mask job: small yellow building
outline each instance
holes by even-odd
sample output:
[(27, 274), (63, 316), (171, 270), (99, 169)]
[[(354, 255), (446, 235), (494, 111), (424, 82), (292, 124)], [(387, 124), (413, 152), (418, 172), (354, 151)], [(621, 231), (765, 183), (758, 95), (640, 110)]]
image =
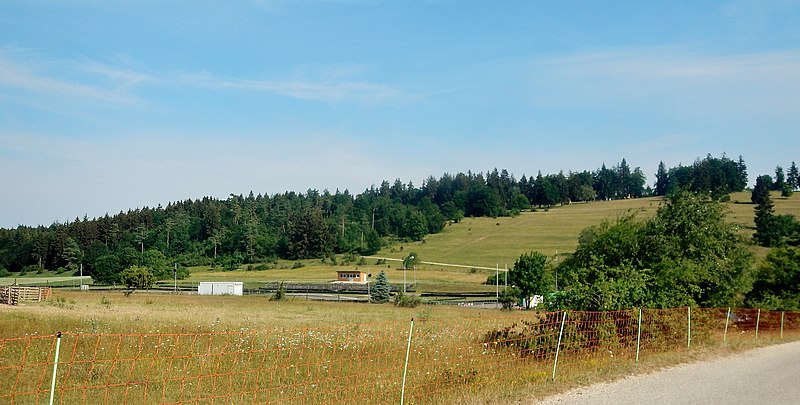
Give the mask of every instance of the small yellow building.
[(367, 283), (369, 275), (365, 272), (360, 271), (356, 270), (345, 270), (343, 271), (337, 271), (337, 281), (340, 282), (360, 283), (364, 284)]

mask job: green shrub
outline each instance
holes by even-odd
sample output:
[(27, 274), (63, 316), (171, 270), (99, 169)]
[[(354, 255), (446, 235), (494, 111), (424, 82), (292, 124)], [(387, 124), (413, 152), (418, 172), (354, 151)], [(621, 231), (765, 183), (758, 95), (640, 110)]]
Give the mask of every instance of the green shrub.
[(519, 289), (515, 287), (510, 287), (504, 289), (500, 294), (499, 299), (499, 303), (502, 304), (503, 309), (512, 309), (514, 305), (518, 302), (521, 293)]
[(280, 301), (286, 298), (286, 291), (285, 286), (283, 281), (281, 281), (279, 285), (279, 287), (270, 299), (270, 301)]
[(395, 297), (394, 304), (395, 306), (409, 308), (414, 308), (420, 305), (421, 301), (420, 297), (415, 295), (405, 294), (401, 292), (398, 292)]

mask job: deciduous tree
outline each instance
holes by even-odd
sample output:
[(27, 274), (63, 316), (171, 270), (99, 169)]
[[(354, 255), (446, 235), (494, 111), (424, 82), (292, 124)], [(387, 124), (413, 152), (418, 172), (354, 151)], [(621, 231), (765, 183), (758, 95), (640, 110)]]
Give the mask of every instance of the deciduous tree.
[(154, 285), (156, 278), (148, 268), (139, 266), (133, 266), (124, 270), (120, 275), (120, 281), (129, 288), (134, 290), (137, 289), (149, 289)]
[(509, 282), (514, 286), (519, 289), (521, 296), (527, 299), (530, 306), (530, 297), (537, 295), (547, 296), (553, 289), (553, 279), (547, 265), (547, 257), (541, 253), (535, 251), (522, 254), (517, 260), (509, 273)]

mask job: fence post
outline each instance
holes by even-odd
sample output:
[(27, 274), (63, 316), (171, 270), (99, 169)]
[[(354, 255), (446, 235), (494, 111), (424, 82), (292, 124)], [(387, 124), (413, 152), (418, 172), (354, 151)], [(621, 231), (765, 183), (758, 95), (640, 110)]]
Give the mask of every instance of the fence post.
[(552, 376), (552, 380), (554, 381), (556, 372), (559, 355), (560, 351), (560, 347), (562, 340), (567, 313), (565, 310), (563, 313), (561, 326), (557, 346), (556, 353), (553, 370)]
[(691, 315), (692, 311), (691, 310), (691, 306), (688, 306), (688, 329), (687, 344), (687, 348), (691, 348)]
[(780, 335), (780, 339), (783, 340), (784, 322), (784, 318), (785, 312), (782, 312), (781, 315), (781, 324)]
[(55, 357), (54, 361), (52, 377), (51, 382), (51, 388), (50, 392), (49, 405), (52, 405), (54, 401), (54, 395), (55, 391), (57, 370), (60, 348), (62, 333), (58, 331), (57, 335), (57, 339), (55, 353)]
[(639, 308), (638, 326), (637, 335), (636, 357), (636, 358), (635, 362), (638, 363), (639, 359), (640, 350), (641, 334), (642, 312), (642, 308)]
[(755, 338), (758, 339), (759, 326), (760, 322), (760, 317), (761, 309), (759, 308), (758, 310), (757, 317), (755, 333)]
[(401, 398), (400, 405), (404, 405), (404, 397), (408, 364), (409, 360), (409, 355), (411, 346), (413, 330), (414, 321), (412, 317), (411, 321), (409, 333), (408, 337), (407, 350), (405, 360), (404, 368), (402, 385), (401, 392)]
[(729, 322), (731, 314), (731, 308), (729, 307), (727, 312), (725, 326), (723, 341), (723, 343), (726, 343), (727, 341), (727, 334)]

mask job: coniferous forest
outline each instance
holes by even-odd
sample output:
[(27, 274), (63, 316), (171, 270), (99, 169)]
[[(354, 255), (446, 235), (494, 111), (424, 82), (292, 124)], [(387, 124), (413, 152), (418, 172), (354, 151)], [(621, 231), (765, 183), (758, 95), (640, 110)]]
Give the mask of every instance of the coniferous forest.
[[(397, 180), (392, 183), (385, 181), (358, 194), (347, 191), (311, 190), (301, 193), (230, 195), (227, 199), (207, 198), (170, 202), (166, 206), (146, 207), (97, 218), (77, 218), (71, 222), (36, 227), (20, 226), (15, 229), (0, 229), (0, 272), (27, 273), (46, 269), (74, 273), (82, 264), (84, 274), (106, 283), (117, 282), (123, 269), (138, 265), (152, 269), (157, 278), (171, 278), (173, 262), (182, 267), (211, 264), (231, 268), (244, 264), (281, 259), (294, 260), (325, 257), (334, 254), (368, 255), (376, 253), (388, 240), (419, 240), (430, 234), (440, 232), (448, 221), (457, 222), (466, 217), (490, 217), (516, 215), (522, 210), (570, 203), (660, 195), (679, 189), (710, 195), (716, 199), (724, 199), (728, 193), (743, 190), (747, 184), (747, 170), (743, 159), (716, 158), (710, 155), (690, 165), (667, 168), (661, 162), (655, 174), (656, 182), (653, 188), (647, 185), (643, 170), (629, 166), (625, 159), (609, 168), (604, 164), (593, 172), (588, 171), (516, 177), (505, 170), (474, 173), (445, 174), (438, 178), (430, 177), (419, 186)], [(798, 182), (796, 175), (787, 182)]]

